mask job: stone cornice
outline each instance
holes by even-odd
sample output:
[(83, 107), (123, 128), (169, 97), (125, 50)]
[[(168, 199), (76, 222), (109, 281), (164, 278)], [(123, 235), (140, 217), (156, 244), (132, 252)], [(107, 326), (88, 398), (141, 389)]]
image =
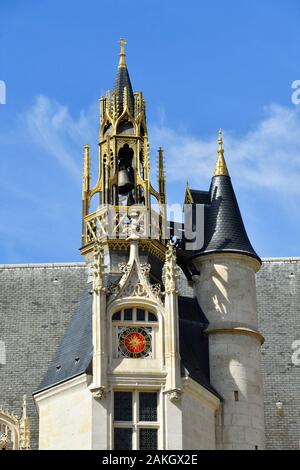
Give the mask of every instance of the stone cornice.
[(50, 397), (57, 394), (65, 391), (68, 389), (74, 388), (83, 384), (86, 384), (88, 387), (88, 383), (89, 379), (88, 375), (84, 373), (69, 380), (63, 382), (59, 384), (55, 385), (48, 389), (38, 392), (34, 395), (34, 399), (36, 403), (37, 403), (42, 400)]
[(218, 326), (211, 326), (211, 325), (207, 328), (206, 333), (211, 335), (214, 334), (223, 334), (242, 335), (255, 337), (258, 340), (260, 344), (263, 344), (265, 340), (263, 336), (257, 331), (247, 327), (239, 326), (228, 327)]

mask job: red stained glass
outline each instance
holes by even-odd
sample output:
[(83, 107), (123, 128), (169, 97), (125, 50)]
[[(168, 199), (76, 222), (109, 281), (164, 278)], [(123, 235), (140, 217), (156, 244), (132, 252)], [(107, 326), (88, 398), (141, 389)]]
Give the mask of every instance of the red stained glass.
[(132, 332), (134, 333), (129, 333), (126, 337), (124, 342), (127, 349), (129, 351), (132, 353), (138, 353), (142, 352), (145, 348), (146, 346), (146, 342), (145, 338), (142, 334), (137, 332)]

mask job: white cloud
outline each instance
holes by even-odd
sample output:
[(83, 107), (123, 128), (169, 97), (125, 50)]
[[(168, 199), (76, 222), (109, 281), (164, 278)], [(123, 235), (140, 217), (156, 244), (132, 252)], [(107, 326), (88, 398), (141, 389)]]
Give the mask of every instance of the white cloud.
[(78, 157), (82, 152), (82, 146), (96, 137), (92, 135), (93, 125), (92, 120), (97, 120), (97, 112), (94, 105), (85, 112), (81, 112), (77, 120), (72, 117), (67, 107), (40, 94), (36, 99), (33, 105), (21, 119), (25, 122), (26, 128), (32, 140), (39, 145), (51, 156), (56, 159), (61, 166), (78, 182), (81, 176), (81, 167), (82, 161)]
[[(263, 188), (274, 191), (289, 191), (290, 195), (300, 194), (300, 107), (289, 108), (273, 104), (265, 109), (265, 117), (256, 127), (245, 135), (237, 136), (229, 132), (223, 131), (225, 155), (230, 172), (239, 185), (255, 189)], [(202, 183), (206, 185), (212, 174), (216, 159), (218, 132), (213, 137), (205, 139), (189, 135), (164, 126), (150, 126), (151, 144), (152, 148), (156, 148), (161, 144), (165, 150), (168, 181), (175, 182), (189, 180), (192, 186), (200, 188)]]
[[(266, 189), (278, 192), (288, 191), (290, 195), (300, 194), (300, 107), (289, 108), (277, 105), (266, 107), (264, 119), (245, 135), (238, 136), (224, 130), (223, 135), (226, 161), (231, 175), (240, 186), (256, 189)], [(67, 107), (44, 96), (39, 96), (32, 107), (25, 115), (26, 125), (32, 139), (60, 163), (72, 177), (79, 181), (81, 172), (81, 161), (78, 157), (85, 142), (95, 141), (97, 130), (97, 109), (96, 104), (81, 112), (78, 119), (73, 118)], [(215, 135), (208, 138), (203, 138), (169, 128), (165, 124), (166, 118), (163, 111), (158, 125), (150, 125), (150, 145), (153, 150), (162, 145), (165, 150), (167, 175), (169, 183), (189, 180), (191, 185), (200, 188), (203, 183), (206, 187), (215, 165), (218, 134), (217, 129)], [(152, 160), (152, 171), (156, 163)]]

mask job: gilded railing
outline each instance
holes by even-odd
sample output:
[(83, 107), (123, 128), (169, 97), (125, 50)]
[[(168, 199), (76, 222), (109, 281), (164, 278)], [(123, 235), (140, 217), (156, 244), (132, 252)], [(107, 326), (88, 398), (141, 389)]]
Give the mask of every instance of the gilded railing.
[(149, 211), (146, 207), (140, 206), (120, 206), (104, 205), (94, 212), (88, 215), (84, 218), (83, 229), (83, 244), (86, 245), (98, 239), (99, 240), (107, 238), (112, 239), (126, 239), (128, 236), (128, 228), (130, 224), (132, 216), (135, 215), (135, 222), (137, 234), (141, 239), (152, 239), (161, 240), (163, 237), (162, 220), (159, 214), (153, 210)]

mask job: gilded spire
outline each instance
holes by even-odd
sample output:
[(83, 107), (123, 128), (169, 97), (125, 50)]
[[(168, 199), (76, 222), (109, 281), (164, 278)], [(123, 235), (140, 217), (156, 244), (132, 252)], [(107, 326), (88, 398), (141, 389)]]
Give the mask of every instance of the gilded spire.
[(20, 445), (19, 443), (20, 450), (30, 450), (30, 424), (29, 419), (27, 416), (27, 406), (26, 395), (23, 395), (22, 416), (19, 422), (20, 440)]
[(120, 55), (119, 64), (119, 68), (124, 67), (126, 67), (125, 56), (125, 45), (127, 44), (123, 37), (121, 37), (119, 42), (120, 46)]
[(158, 152), (158, 184), (159, 188), (160, 200), (161, 203), (165, 203), (166, 201), (165, 180), (166, 182), (164, 167), (164, 161), (163, 150), (160, 146)]
[(83, 199), (85, 199), (85, 195), (89, 192), (90, 188), (90, 146), (85, 144), (84, 149), (84, 161), (83, 180), (83, 188), (82, 186)]
[(213, 176), (229, 176), (229, 173), (226, 164), (224, 156), (223, 142), (222, 133), (222, 129), (219, 130), (218, 151), (218, 157), (215, 168)]
[(163, 149), (160, 146), (158, 151), (159, 157), (159, 162), (158, 160), (159, 168), (159, 179), (161, 180), (165, 180), (164, 163)]

